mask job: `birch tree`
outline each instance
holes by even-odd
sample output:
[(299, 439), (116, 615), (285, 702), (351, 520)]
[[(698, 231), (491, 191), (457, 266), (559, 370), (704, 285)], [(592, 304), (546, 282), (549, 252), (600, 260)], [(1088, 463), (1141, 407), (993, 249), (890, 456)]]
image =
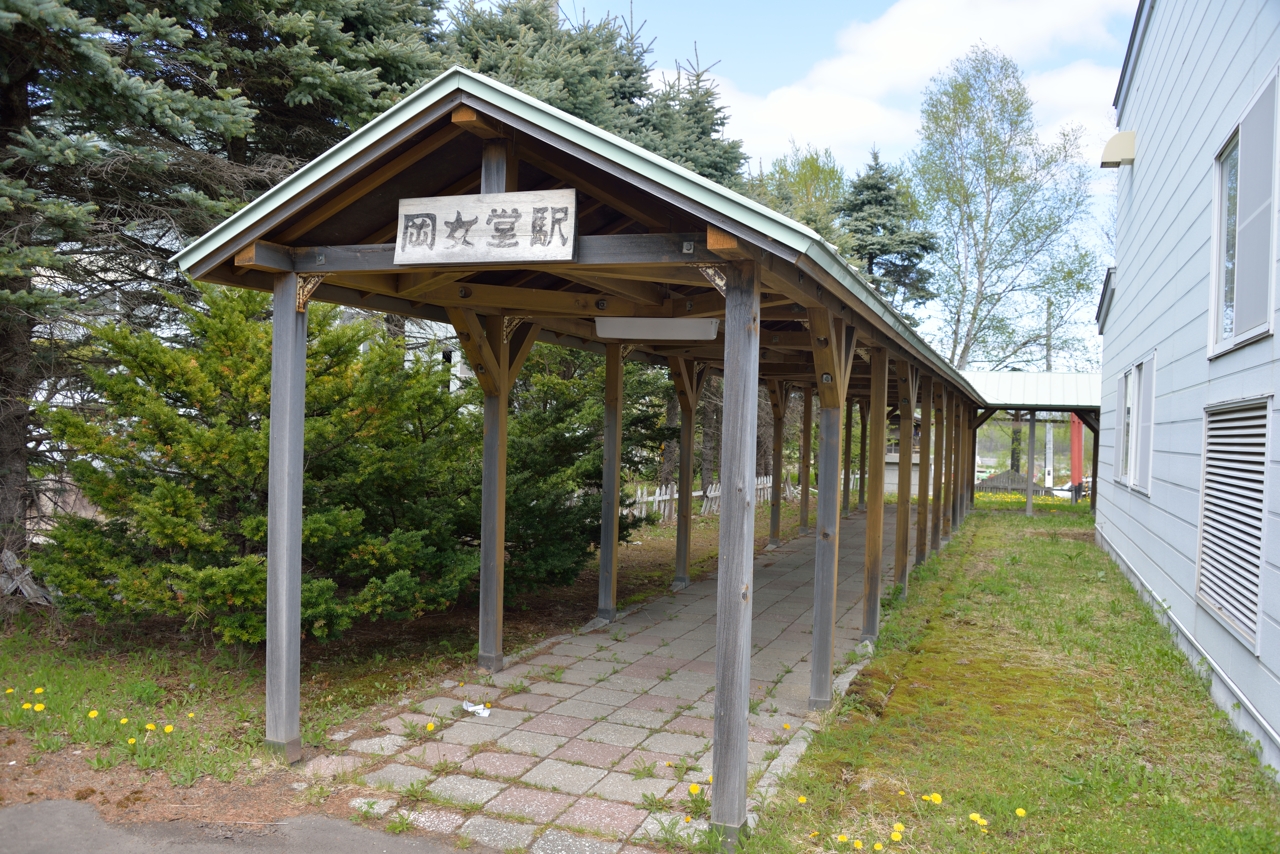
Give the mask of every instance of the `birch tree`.
[(935, 343), (961, 369), (977, 364), (994, 369), (1044, 364), (1045, 347), (1051, 339), (1059, 350), (1069, 348), (1081, 306), (1091, 298), (1099, 266), (1093, 252), (1078, 237), (1089, 224), (1089, 171), (1080, 154), (1082, 128), (1071, 125), (1044, 142), (1036, 130), (1032, 104), (1016, 62), (979, 44), (933, 81), (924, 96), (920, 146), (910, 159), (914, 187), (930, 227), (938, 236), (938, 250), (931, 260), (941, 328)]

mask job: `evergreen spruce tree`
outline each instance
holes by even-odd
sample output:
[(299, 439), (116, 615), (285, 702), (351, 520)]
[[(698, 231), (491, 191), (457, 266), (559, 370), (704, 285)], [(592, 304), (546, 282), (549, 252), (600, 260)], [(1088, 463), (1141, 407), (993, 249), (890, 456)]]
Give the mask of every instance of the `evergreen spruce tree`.
[(937, 247), (936, 237), (931, 231), (915, 226), (914, 204), (899, 171), (881, 161), (878, 151), (873, 150), (867, 167), (849, 186), (848, 191), (835, 209), (843, 253), (859, 266), (865, 278), (897, 309), (915, 324), (911, 311), (936, 296), (928, 287), (932, 273), (921, 264)]

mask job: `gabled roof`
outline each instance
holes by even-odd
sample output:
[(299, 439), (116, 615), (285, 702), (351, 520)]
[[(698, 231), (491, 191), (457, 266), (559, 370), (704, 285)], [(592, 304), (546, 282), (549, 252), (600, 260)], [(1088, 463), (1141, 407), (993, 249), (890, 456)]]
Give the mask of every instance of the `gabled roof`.
[(1050, 411), (1065, 411), (1101, 408), (1101, 375), (1093, 373), (1066, 373), (1003, 371), (964, 371), (964, 375), (982, 395), (988, 406), (997, 408)]
[(264, 235), (279, 217), (278, 213), (313, 186), (332, 176), (363, 153), (417, 121), (421, 114), (445, 100), (488, 106), (515, 125), (555, 136), (577, 156), (606, 161), (640, 188), (679, 205), (724, 230), (794, 263), (803, 272), (851, 295), (895, 337), (945, 377), (978, 400), (979, 396), (962, 375), (940, 355), (815, 231), (756, 202), (653, 153), (490, 78), (455, 66), (407, 97), (315, 159), (175, 255), (172, 260), (183, 270), (198, 273)]

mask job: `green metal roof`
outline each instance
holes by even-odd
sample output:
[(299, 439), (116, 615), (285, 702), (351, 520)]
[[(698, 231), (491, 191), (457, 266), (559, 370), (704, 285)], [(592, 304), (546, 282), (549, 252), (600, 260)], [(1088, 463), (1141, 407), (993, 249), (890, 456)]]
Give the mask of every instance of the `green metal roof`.
[(653, 153), (490, 78), (455, 66), (407, 97), (315, 159), (175, 255), (172, 260), (185, 271), (221, 253), (238, 240), (243, 244), (260, 236), (265, 221), (284, 204), (368, 148), (416, 118), (424, 110), (455, 92), (463, 92), (522, 119), (726, 218), (809, 259), (843, 287), (953, 383), (981, 402), (982, 397), (973, 386), (905, 322), (885, 299), (815, 231), (748, 198)]

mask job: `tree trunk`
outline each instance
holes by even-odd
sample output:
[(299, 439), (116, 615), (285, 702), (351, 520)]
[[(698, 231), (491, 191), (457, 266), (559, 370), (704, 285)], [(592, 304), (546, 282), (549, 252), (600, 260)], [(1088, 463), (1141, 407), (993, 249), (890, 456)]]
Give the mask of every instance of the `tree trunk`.
[[(31, 498), (28, 481), (28, 443), (32, 414), (29, 403), (36, 390), (32, 342), (34, 318), (14, 309), (0, 314), (0, 545), (22, 557), (27, 547), (27, 516)], [(0, 280), (0, 286), (13, 295), (30, 289), (30, 280), (23, 278)]]
[(706, 388), (700, 402), (701, 414), (700, 421), (702, 430), (700, 464), (701, 489), (705, 491), (714, 481), (715, 466), (717, 457), (719, 430), (718, 417), (719, 413), (718, 394), (711, 394), (712, 379), (708, 379)]
[[(669, 486), (674, 480), (679, 460), (680, 447), (678, 437), (673, 436), (664, 443), (662, 451), (662, 457), (659, 472), (659, 483), (663, 486)], [(667, 401), (666, 410), (666, 424), (670, 429), (679, 424), (680, 414), (679, 403), (674, 391)]]

